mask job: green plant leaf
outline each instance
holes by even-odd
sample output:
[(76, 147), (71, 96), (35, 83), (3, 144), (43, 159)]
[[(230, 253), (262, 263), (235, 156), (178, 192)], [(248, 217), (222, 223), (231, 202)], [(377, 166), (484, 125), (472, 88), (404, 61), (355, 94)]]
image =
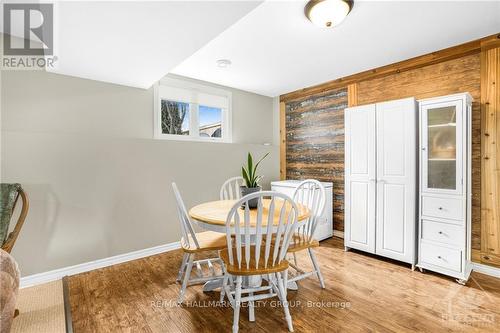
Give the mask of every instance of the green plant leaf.
[(248, 188), (253, 188), (259, 186), (259, 181), (260, 181), (262, 177), (257, 175), (257, 170), (259, 165), (269, 154), (269, 152), (267, 153), (254, 165), (253, 160), (253, 158), (250, 152), (249, 152), (247, 156), (247, 167), (242, 166), (242, 175), (246, 184)]
[(248, 176), (247, 170), (243, 167), (242, 168), (242, 177), (243, 177), (245, 182), (247, 186), (247, 187), (251, 187), (250, 184), (250, 180)]
[(251, 153), (249, 151), (247, 159), (247, 169), (250, 182), (253, 178), (254, 177), (253, 160)]
[(254, 188), (255, 187), (259, 186), (260, 181), (262, 178), (262, 176), (257, 176), (255, 180), (255, 184)]
[(262, 161), (263, 160), (269, 155), (269, 152), (265, 154), (256, 164), (254, 170), (254, 175), (256, 172), (257, 168)]

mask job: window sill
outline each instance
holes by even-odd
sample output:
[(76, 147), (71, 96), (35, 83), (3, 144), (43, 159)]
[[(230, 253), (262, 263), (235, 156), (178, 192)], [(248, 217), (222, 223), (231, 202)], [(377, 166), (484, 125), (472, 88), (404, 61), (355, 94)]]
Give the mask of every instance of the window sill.
[(195, 142), (214, 143), (232, 143), (232, 141), (227, 139), (206, 138), (177, 135), (159, 134), (161, 135), (155, 135), (154, 139), (159, 140), (175, 141), (188, 142)]

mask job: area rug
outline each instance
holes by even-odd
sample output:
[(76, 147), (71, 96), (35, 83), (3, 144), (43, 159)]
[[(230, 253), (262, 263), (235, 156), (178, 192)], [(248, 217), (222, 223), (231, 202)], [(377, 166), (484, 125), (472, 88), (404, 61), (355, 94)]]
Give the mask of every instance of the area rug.
[(66, 333), (63, 289), (63, 285), (61, 280), (56, 281), (31, 287), (20, 289), (16, 306), (19, 311), (19, 315), (14, 319), (11, 331), (11, 333)]

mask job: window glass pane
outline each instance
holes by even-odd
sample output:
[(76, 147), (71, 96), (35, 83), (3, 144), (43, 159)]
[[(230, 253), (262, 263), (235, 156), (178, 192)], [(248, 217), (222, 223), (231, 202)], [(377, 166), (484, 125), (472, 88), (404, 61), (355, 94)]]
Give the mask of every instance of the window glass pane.
[(199, 136), (203, 137), (222, 138), (222, 109), (220, 108), (211, 107), (200, 105), (199, 108)]
[(189, 104), (181, 102), (166, 100), (161, 100), (161, 129), (163, 134), (185, 135), (189, 135), (190, 120), (190, 115)]

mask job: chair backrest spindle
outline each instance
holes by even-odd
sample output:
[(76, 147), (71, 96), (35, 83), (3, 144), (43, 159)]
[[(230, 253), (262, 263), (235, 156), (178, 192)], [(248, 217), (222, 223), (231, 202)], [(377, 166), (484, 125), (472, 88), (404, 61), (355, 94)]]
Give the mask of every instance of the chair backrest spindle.
[(244, 183), (244, 179), (240, 176), (236, 176), (238, 177), (233, 177), (226, 180), (221, 187), (220, 192), (220, 200), (237, 200), (241, 198), (240, 185), (241, 187)]
[(326, 193), (323, 185), (319, 181), (312, 179), (308, 179), (301, 182), (296, 189), (293, 196), (293, 200), (297, 203), (306, 206), (310, 211), (310, 216), (304, 224), (299, 228), (298, 233), (302, 241), (310, 241), (313, 239), (319, 218), (323, 214), (326, 200)]
[[(229, 213), (226, 222), (226, 238), (229, 251), (229, 264), (248, 269), (258, 268), (263, 264), (262, 268), (268, 268), (279, 264), (284, 260), (292, 234), (295, 230), (299, 213), (297, 205), (291, 198), (284, 194), (272, 191), (263, 191), (250, 194), (237, 201)], [(253, 199), (257, 199), (257, 208), (253, 210), (249, 208), (248, 202)], [(267, 226), (263, 226), (265, 209), (267, 209), (268, 218), (266, 222)], [(266, 199), (268, 204), (264, 205)]]

